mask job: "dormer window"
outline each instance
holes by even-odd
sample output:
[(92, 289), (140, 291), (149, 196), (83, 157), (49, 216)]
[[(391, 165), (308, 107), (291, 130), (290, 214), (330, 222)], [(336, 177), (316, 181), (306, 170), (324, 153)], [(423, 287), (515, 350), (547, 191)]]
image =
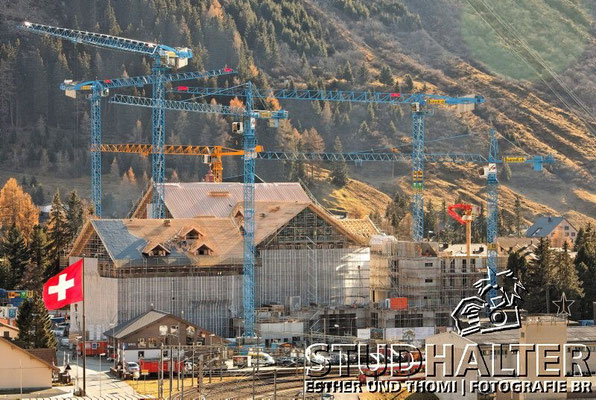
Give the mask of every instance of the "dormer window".
[(241, 210), (237, 210), (234, 215), (234, 219), (237, 224), (240, 225), (242, 224), (244, 220), (244, 216), (242, 211)]
[(144, 256), (151, 257), (164, 257), (169, 255), (170, 254), (170, 250), (164, 245), (160, 243), (149, 243), (143, 250), (142, 252)]
[(193, 228), (186, 234), (185, 239), (186, 240), (196, 240), (200, 238), (202, 236), (200, 232), (197, 230)]
[(205, 236), (204, 235), (204, 234), (196, 228), (191, 226), (192, 227), (187, 227), (180, 232), (180, 238), (181, 236), (184, 240), (189, 241), (198, 240)]
[(213, 255), (213, 249), (208, 246), (209, 245), (202, 243), (204, 244), (202, 244), (196, 248), (195, 253), (197, 256), (208, 255)]

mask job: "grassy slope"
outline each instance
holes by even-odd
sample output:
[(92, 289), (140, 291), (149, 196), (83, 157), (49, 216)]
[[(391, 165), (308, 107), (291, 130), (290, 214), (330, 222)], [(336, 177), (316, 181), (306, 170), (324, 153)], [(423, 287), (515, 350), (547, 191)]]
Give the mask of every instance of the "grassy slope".
[[(308, 1), (314, 12), (319, 13), (335, 27), (343, 39), (361, 59), (389, 64), (396, 74), (411, 73), (418, 84), (426, 83), (429, 91), (436, 87), (449, 87), (455, 85), (463, 88), (464, 93), (480, 93), (487, 98), (487, 102), (478, 113), (456, 115), (475, 131), (485, 132), (490, 128), (486, 121), (489, 115), (498, 132), (510, 135), (523, 149), (536, 154), (553, 154), (557, 164), (547, 172), (535, 173), (527, 166), (512, 166), (514, 178), (509, 182), (501, 182), (501, 206), (511, 211), (516, 193), (521, 195), (527, 218), (532, 219), (534, 214), (547, 213), (568, 215), (577, 225), (596, 219), (596, 198), (594, 172), (596, 168), (596, 139), (588, 133), (581, 121), (564, 109), (555, 104), (551, 94), (537, 89), (530, 83), (522, 81), (512, 81), (492, 74), (449, 53), (433, 38), (425, 35), (411, 36), (395, 34), (389, 35), (385, 28), (370, 23), (345, 21), (335, 9), (319, 2)], [(469, 166), (446, 166), (434, 169), (435, 175), (426, 184), (426, 197), (454, 199), (458, 190), (466, 192), (479, 202), (483, 183), (471, 175)], [(486, 153), (488, 145), (486, 140), (470, 144), (463, 143), (454, 150)], [(424, 61), (424, 51), (439, 54), (443, 63), (440, 71)], [(520, 151), (500, 139), (502, 154), (510, 154)], [(388, 180), (386, 178), (367, 175), (367, 182), (377, 186)], [(410, 191), (410, 181), (406, 178), (396, 180), (404, 191)], [(370, 44), (371, 37), (380, 37), (387, 40)]]

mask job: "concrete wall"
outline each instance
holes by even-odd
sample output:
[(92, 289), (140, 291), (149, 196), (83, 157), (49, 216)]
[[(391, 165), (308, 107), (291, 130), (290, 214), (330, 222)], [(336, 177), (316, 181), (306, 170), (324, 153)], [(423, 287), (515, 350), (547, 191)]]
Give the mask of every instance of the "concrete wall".
[[(97, 259), (93, 258), (84, 258), (84, 270), (85, 282), (84, 293), (86, 312), (86, 328), (88, 335), (87, 340), (99, 340), (103, 338), (103, 333), (118, 323), (118, 311), (119, 307), (118, 298), (118, 283), (116, 279), (112, 278), (99, 277)], [(82, 303), (70, 304), (70, 332), (78, 334), (82, 331)], [(77, 257), (72, 257), (69, 261), (71, 264), (81, 259)]]
[(566, 220), (562, 220), (557, 226), (550, 235), (551, 245), (553, 247), (563, 247), (563, 242), (567, 241), (569, 245), (573, 245), (576, 238), (577, 232)]
[(257, 323), (255, 326), (259, 336), (264, 339), (278, 340), (282, 341), (286, 338), (288, 342), (291, 342), (293, 337), (301, 337), (304, 332), (304, 323), (301, 321), (296, 321), (292, 322), (283, 322)]
[(22, 385), (23, 390), (27, 391), (51, 388), (52, 384), (52, 371), (51, 367), (12, 344), (4, 340), (0, 339), (0, 353), (2, 356), (0, 379), (0, 391), (18, 393)]
[(11, 339), (15, 339), (18, 338), (19, 332), (19, 331), (16, 327), (0, 324), (0, 337)]

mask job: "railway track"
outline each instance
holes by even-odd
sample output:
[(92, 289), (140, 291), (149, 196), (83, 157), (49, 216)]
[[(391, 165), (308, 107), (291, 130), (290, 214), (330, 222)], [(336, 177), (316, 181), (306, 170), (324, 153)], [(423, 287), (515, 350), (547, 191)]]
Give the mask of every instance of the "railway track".
[[(252, 375), (233, 381), (203, 385), (201, 395), (196, 387), (184, 391), (184, 399), (226, 400), (233, 400), (252, 399), (254, 394), (254, 399), (272, 399), (274, 391), (277, 391), (277, 400), (302, 399), (301, 395), (298, 397), (298, 392), (302, 390), (303, 376), (300, 370), (297, 374), (295, 369), (279, 370), (275, 378), (273, 371), (269, 371), (258, 374), (253, 382)], [(182, 395), (179, 393), (173, 396), (171, 400), (182, 400)], [(304, 398), (319, 398), (316, 396), (312, 395), (308, 395)]]

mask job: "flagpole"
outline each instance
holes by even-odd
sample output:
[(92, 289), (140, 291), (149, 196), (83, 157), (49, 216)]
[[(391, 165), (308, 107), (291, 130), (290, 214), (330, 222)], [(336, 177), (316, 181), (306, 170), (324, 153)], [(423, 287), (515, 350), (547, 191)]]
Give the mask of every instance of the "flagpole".
[(86, 318), (85, 309), (85, 266), (84, 259), (83, 257), (82, 278), (82, 290), (83, 294), (82, 309), (82, 327), (83, 351), (82, 349), (83, 355), (83, 390), (82, 395), (85, 396), (86, 394), (86, 329), (85, 322)]

